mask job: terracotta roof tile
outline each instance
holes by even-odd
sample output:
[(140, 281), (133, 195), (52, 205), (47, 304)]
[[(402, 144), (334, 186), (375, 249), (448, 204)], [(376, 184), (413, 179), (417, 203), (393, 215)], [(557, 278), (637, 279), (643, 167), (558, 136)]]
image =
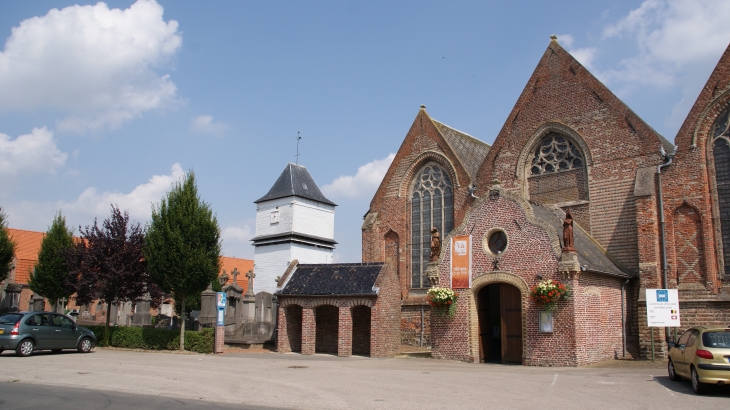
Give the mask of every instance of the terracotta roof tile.
[(241, 274), (237, 277), (236, 283), (246, 292), (248, 288), (248, 281), (245, 275), (249, 270), (253, 270), (254, 266), (254, 261), (252, 260), (229, 257), (222, 256), (221, 259), (221, 269), (226, 271), (226, 272), (229, 277), (227, 284), (231, 283), (233, 279), (232, 272), (236, 267)]

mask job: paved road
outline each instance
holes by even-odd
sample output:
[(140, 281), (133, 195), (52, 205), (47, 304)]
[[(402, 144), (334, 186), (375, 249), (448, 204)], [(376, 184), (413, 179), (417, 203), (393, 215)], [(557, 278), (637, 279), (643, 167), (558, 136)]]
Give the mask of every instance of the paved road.
[(268, 409), (482, 409), (486, 408), (535, 409), (551, 408), (570, 409), (648, 409), (727, 408), (730, 395), (728, 388), (716, 389), (708, 396), (695, 396), (688, 382), (670, 382), (660, 367), (584, 368), (543, 368), (495, 365), (482, 365), (427, 359), (372, 359), (357, 357), (344, 359), (326, 355), (304, 356), (296, 354), (245, 354), (207, 355), (125, 351), (98, 349), (89, 354), (65, 353), (59, 354), (39, 353), (27, 358), (18, 358), (7, 352), (0, 356), (0, 409), (57, 408), (91, 409), (96, 408), (129, 409), (153, 408)]

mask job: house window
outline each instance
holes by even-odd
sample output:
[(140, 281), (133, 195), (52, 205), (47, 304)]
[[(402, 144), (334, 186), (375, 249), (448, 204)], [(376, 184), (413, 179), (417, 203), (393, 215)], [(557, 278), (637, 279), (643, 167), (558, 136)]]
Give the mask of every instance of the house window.
[(730, 128), (730, 106), (716, 120), (712, 130), (712, 135), (713, 139), (712, 144), (718, 205), (723, 252), (724, 267), (724, 271), (726, 278), (730, 273)]
[(453, 187), (452, 182), (445, 170), (435, 163), (428, 163), (416, 175), (413, 182), (411, 198), (411, 221), (412, 277), (411, 288), (424, 288), (429, 286), (425, 273), (430, 255), (431, 229), (435, 227), (439, 231), (442, 241), (453, 228)]

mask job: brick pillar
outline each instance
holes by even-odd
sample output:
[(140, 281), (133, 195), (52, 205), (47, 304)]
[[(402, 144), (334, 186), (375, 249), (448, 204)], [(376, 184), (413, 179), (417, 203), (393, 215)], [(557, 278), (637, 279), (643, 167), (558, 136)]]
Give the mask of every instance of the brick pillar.
[(223, 353), (224, 343), (225, 331), (225, 327), (223, 326), (216, 326), (215, 329), (215, 336), (214, 353), (218, 354), (219, 353)]
[(289, 341), (287, 325), (286, 314), (286, 308), (279, 306), (277, 313), (278, 317), (277, 336), (276, 346), (279, 353), (287, 353), (291, 352), (291, 347)]
[(343, 357), (350, 357), (352, 354), (352, 315), (350, 307), (339, 307), (338, 345), (338, 356)]
[[(632, 315), (631, 320), (636, 321), (637, 325), (638, 347), (639, 351), (630, 353), (638, 354), (640, 358), (651, 359), (651, 335), (652, 329), (647, 326), (645, 293), (645, 289), (663, 288), (662, 267), (662, 259), (661, 250), (658, 205), (655, 192), (651, 192), (651, 195), (636, 198), (636, 210), (639, 263), (639, 287), (636, 315)], [(656, 357), (661, 358), (665, 356), (664, 328), (654, 330), (655, 347)], [(670, 287), (676, 287), (676, 283), (670, 283)], [(665, 203), (665, 218), (668, 211)], [(652, 183), (655, 177), (652, 172)]]
[(306, 355), (311, 355), (315, 353), (316, 331), (315, 313), (313, 308), (303, 308), (302, 315), (302, 343), (301, 354)]

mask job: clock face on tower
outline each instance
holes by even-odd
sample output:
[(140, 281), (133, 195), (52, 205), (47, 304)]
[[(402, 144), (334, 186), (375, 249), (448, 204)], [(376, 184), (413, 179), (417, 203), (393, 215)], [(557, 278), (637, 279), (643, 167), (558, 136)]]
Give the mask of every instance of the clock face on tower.
[(272, 211), (270, 215), (270, 223), (273, 224), (278, 223), (279, 221), (279, 209)]

